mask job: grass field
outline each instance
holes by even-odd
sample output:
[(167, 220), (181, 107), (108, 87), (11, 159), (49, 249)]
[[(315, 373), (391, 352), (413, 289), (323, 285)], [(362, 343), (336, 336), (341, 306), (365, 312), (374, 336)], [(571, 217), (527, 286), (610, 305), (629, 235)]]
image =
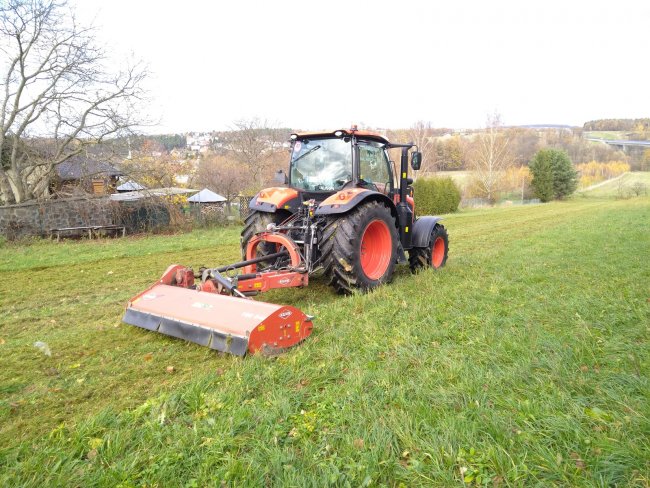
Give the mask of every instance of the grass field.
[[(264, 300), (294, 304), (316, 317), (314, 334), (305, 344), (275, 359), (219, 355), (201, 347), (120, 324), (125, 301), (151, 283), (172, 261), (195, 265), (225, 263), (238, 258), (238, 228), (199, 231), (182, 235), (79, 242), (36, 242), (28, 246), (3, 245), (0, 254), (0, 486), (448, 486), (453, 485), (532, 486), (647, 486), (650, 481), (650, 356), (650, 198), (622, 200), (579, 197), (569, 202), (465, 212), (446, 217), (452, 247), (446, 269), (414, 275), (401, 268), (393, 283), (365, 296), (338, 297), (320, 279), (307, 289), (269, 293)], [(49, 344), (50, 357), (32, 345), (38, 340)]]
[(592, 189), (582, 190), (578, 193), (597, 197), (627, 197), (631, 195), (631, 191), (634, 185), (638, 183), (645, 185), (646, 191), (650, 194), (650, 172), (629, 172), (624, 174), (619, 178), (602, 182), (602, 184)]

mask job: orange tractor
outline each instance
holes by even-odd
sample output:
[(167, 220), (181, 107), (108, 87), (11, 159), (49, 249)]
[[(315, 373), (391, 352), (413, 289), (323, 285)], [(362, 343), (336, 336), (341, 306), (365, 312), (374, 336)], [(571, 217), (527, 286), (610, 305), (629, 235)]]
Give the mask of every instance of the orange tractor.
[[(279, 171), (275, 177), (283, 186), (264, 189), (253, 198), (241, 237), (242, 261), (215, 268), (200, 268), (197, 274), (192, 268), (179, 265), (170, 266), (159, 281), (130, 301), (123, 320), (130, 324), (238, 355), (257, 352), (275, 353), (297, 344), (310, 335), (312, 330), (312, 317), (293, 307), (270, 304), (249, 299), (254, 295), (276, 288), (305, 287), (314, 273), (322, 271), (332, 286), (340, 293), (370, 290), (391, 280), (396, 263), (408, 263), (413, 271), (426, 267), (441, 268), (447, 260), (448, 235), (437, 216), (416, 216), (408, 169), (410, 152), (412, 169), (419, 170), (422, 156), (411, 144), (393, 144), (379, 134), (353, 129), (292, 135), (289, 174)], [(387, 150), (393, 148), (401, 148), (399, 173), (389, 159)]]

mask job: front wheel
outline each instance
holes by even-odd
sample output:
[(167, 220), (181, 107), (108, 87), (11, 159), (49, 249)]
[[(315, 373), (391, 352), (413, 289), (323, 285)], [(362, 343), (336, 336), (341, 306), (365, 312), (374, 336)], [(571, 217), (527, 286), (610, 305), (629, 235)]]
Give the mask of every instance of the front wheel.
[[(241, 233), (240, 242), (242, 260), (246, 260), (246, 250), (248, 242), (255, 234), (266, 231), (269, 224), (279, 224), (287, 218), (286, 214), (282, 212), (271, 213), (251, 211), (245, 219), (245, 224)], [(257, 257), (260, 257), (277, 252), (276, 246), (266, 242), (262, 242), (257, 247)], [(264, 267), (268, 266), (272, 263), (263, 262), (258, 265)]]
[(411, 271), (415, 272), (422, 269), (430, 267), (437, 269), (443, 267), (447, 262), (449, 243), (447, 231), (442, 224), (436, 224), (433, 229), (430, 235), (427, 246), (423, 248), (417, 247), (412, 248), (409, 252), (409, 263)]
[(320, 247), (323, 258), (323, 266), (332, 286), (339, 292), (349, 294), (355, 289), (367, 291), (391, 280), (396, 262), (398, 237), (394, 217), (389, 208), (378, 202), (369, 202), (358, 207), (347, 214), (337, 217), (332, 217), (323, 230)]

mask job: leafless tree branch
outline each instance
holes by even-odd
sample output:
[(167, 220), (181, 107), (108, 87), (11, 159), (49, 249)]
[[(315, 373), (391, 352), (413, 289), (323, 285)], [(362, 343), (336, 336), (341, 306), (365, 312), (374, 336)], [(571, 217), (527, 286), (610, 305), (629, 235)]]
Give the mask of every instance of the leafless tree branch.
[(481, 194), (491, 202), (494, 202), (501, 187), (505, 171), (514, 164), (514, 158), (510, 150), (510, 140), (501, 127), (500, 115), (496, 113), (488, 117), (485, 130), (477, 135), (474, 149), (471, 154), (470, 165), (473, 170), (474, 185)]
[(142, 82), (147, 74), (146, 68), (137, 63), (117, 73), (111, 72), (106, 54), (96, 45), (93, 27), (79, 26), (66, 0), (10, 0), (0, 7), (0, 44), (6, 56), (0, 62), (1, 78), (0, 123), (0, 195), (6, 204), (47, 196), (49, 183), (55, 166), (82, 152), (86, 146), (98, 144), (112, 137), (123, 135), (138, 123), (134, 118), (138, 104), (144, 100)]

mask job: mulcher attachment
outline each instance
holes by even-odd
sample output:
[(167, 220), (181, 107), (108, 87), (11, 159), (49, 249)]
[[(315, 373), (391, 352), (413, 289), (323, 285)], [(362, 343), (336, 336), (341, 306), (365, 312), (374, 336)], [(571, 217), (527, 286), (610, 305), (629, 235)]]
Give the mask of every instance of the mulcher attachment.
[[(200, 275), (195, 275), (193, 269), (177, 265), (170, 266), (157, 283), (135, 297), (129, 302), (123, 319), (125, 323), (199, 344), (220, 351), (242, 356), (248, 353), (276, 354), (299, 343), (310, 335), (313, 327), (312, 318), (294, 307), (255, 301), (247, 297), (269, 289), (307, 286), (308, 274), (301, 268), (302, 262), (296, 246), (288, 237), (265, 234), (249, 244), (246, 261), (214, 269), (202, 269)], [(256, 246), (262, 241), (271, 242), (283, 247), (284, 251), (258, 258), (253, 257)], [(258, 271), (257, 264), (275, 257), (290, 260), (290, 268)], [(244, 274), (228, 277), (220, 273), (244, 267)], [(200, 277), (200, 284), (194, 284), (195, 277)]]
[(192, 342), (220, 351), (242, 356), (248, 352), (253, 353), (258, 352), (271, 353), (296, 345), (310, 335), (312, 328), (311, 318), (296, 308), (255, 301), (248, 299), (235, 297), (162, 284), (156, 284), (130, 301), (122, 321), (135, 326)]

